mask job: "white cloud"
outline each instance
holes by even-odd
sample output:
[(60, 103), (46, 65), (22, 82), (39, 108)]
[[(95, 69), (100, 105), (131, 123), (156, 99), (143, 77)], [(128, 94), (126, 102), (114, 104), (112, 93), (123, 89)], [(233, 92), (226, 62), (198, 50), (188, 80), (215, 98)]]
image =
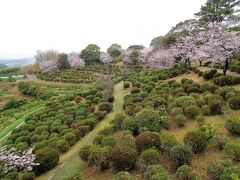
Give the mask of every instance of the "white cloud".
[(65, 52), (76, 51), (78, 52), (90, 43), (97, 43), (104, 51), (112, 43), (116, 42), (120, 44), (125, 48), (132, 44), (141, 44), (148, 46), (152, 38), (159, 35), (163, 35), (169, 31), (172, 26), (186, 19), (194, 18), (193, 14), (199, 10), (201, 5), (204, 4), (205, 0), (198, 0), (194, 2), (191, 0), (173, 0), (169, 1), (151, 0), (73, 0), (0, 0), (0, 57), (14, 57), (31, 56), (39, 49), (54, 49)]

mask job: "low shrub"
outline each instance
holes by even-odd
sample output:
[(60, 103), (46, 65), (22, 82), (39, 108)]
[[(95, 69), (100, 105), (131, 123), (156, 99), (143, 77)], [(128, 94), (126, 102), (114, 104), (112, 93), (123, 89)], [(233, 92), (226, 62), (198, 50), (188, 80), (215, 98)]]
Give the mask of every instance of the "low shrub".
[(115, 146), (112, 151), (111, 154), (111, 160), (114, 168), (118, 170), (130, 170), (135, 168), (136, 161), (138, 156), (136, 149), (135, 149), (131, 147), (125, 146), (127, 145), (124, 145), (120, 146)]
[(239, 179), (240, 175), (240, 167), (238, 166), (233, 166), (226, 168), (223, 173), (220, 177), (220, 180), (233, 180), (237, 179), (235, 180)]
[(187, 117), (191, 119), (195, 119), (200, 113), (200, 111), (199, 107), (195, 106), (197, 105), (191, 105), (193, 106), (189, 106), (185, 108), (184, 109), (184, 113)]
[(239, 96), (235, 96), (229, 99), (229, 105), (231, 109), (235, 110), (239, 110), (240, 108), (240, 97)]
[(238, 142), (227, 142), (224, 147), (225, 152), (227, 153), (230, 158), (236, 161), (239, 161), (240, 159), (240, 143)]
[(145, 172), (146, 179), (159, 180), (159, 179), (162, 180), (167, 180), (169, 179), (167, 171), (160, 165), (158, 164), (154, 165), (152, 165), (148, 166)]
[(158, 151), (155, 149), (148, 149), (144, 151), (140, 154), (140, 161), (142, 161), (145, 166), (147, 166), (155, 164), (159, 164), (161, 160), (161, 156), (159, 152), (160, 151)]
[(101, 145), (103, 146), (114, 147), (116, 143), (116, 141), (114, 137), (112, 136), (106, 136), (108, 137), (103, 137), (101, 141)]
[(124, 89), (131, 87), (130, 86), (130, 82), (125, 81), (123, 85)]
[(216, 160), (212, 162), (208, 165), (207, 170), (207, 175), (210, 176), (212, 180), (219, 180), (225, 169), (232, 166), (233, 164), (231, 160)]
[(165, 132), (161, 134), (161, 138), (162, 146), (161, 146), (163, 151), (167, 153), (170, 153), (170, 149), (174, 146), (178, 144), (178, 142), (175, 136), (172, 134)]
[(80, 149), (79, 154), (80, 158), (84, 161), (87, 162), (88, 161), (88, 157), (89, 157), (91, 151), (92, 145), (85, 145), (84, 147)]
[(37, 174), (40, 174), (45, 172), (51, 169), (57, 165), (59, 160), (59, 153), (53, 149), (48, 147), (46, 147), (42, 149), (36, 151), (35, 156), (36, 154), (36, 163), (37, 161), (40, 165), (35, 167)]
[(144, 132), (140, 134), (136, 137), (135, 142), (136, 147), (138, 151), (138, 152), (142, 152), (144, 150), (152, 148), (160, 149), (161, 145), (161, 141), (159, 135), (157, 133), (149, 132)]
[(209, 106), (208, 105), (204, 105), (201, 107), (201, 111), (203, 115), (210, 115), (211, 114), (211, 110)]
[(190, 165), (190, 164), (192, 160), (192, 153), (191, 151), (187, 146), (183, 145), (176, 145), (172, 147), (170, 151), (170, 158), (172, 162), (173, 166), (173, 167), (175, 170), (179, 167), (183, 165)]
[(138, 122), (139, 130), (142, 131), (153, 131), (158, 132), (160, 129), (160, 118), (158, 114), (155, 110), (146, 108), (137, 113), (135, 117), (136, 117), (136, 121)]
[(197, 130), (195, 131), (191, 131), (186, 134), (184, 138), (184, 143), (191, 148), (191, 149), (195, 154), (203, 152), (207, 147), (208, 143), (208, 140), (206, 136), (203, 131)]
[(184, 165), (182, 166), (177, 169), (176, 178), (179, 180), (197, 180), (197, 176), (198, 177), (196, 173), (192, 170), (192, 168), (187, 165)]
[(203, 73), (203, 77), (205, 80), (209, 80), (212, 79), (217, 72), (217, 70), (216, 69), (213, 69), (206, 71)]
[(118, 172), (114, 177), (114, 180), (135, 180), (135, 179), (129, 172), (125, 171), (120, 171), (122, 172)]
[(237, 117), (232, 117), (234, 116), (230, 117), (229, 117), (226, 122), (226, 127), (227, 129), (230, 133), (240, 135), (240, 119)]
[(186, 117), (182, 114), (179, 114), (175, 116), (174, 115), (173, 119), (175, 123), (179, 126), (185, 126), (186, 121), (187, 121)]
[(139, 129), (138, 126), (138, 124), (135, 118), (130, 116), (128, 117), (123, 121), (122, 125), (122, 129), (127, 130), (129, 130), (133, 132), (133, 134), (137, 134)]
[(107, 102), (103, 102), (98, 105), (98, 110), (101, 111), (111, 112), (113, 107), (113, 105), (111, 103)]
[(214, 82), (216, 85), (221, 86), (232, 85), (232, 77), (228, 76), (221, 76), (214, 78)]
[(140, 92), (140, 89), (135, 87), (133, 87), (131, 91), (131, 94), (135, 94)]

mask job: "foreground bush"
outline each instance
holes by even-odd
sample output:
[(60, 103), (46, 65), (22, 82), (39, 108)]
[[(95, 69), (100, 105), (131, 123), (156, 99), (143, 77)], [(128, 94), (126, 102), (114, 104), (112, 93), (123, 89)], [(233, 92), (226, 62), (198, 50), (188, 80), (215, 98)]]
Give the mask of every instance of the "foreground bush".
[(160, 149), (161, 145), (161, 141), (159, 135), (157, 133), (149, 132), (144, 132), (142, 133), (136, 137), (135, 142), (136, 147), (138, 151), (138, 152), (142, 152), (144, 150), (152, 148)]
[(192, 153), (191, 151), (187, 146), (183, 145), (177, 145), (173, 147), (172, 147), (170, 151), (170, 158), (172, 162), (173, 166), (173, 167), (175, 170), (179, 167), (183, 165), (190, 165), (192, 160)]
[(140, 131), (153, 131), (158, 132), (160, 129), (160, 118), (157, 112), (152, 109), (147, 109), (147, 108), (142, 110), (136, 114), (136, 120), (138, 123), (138, 124)]
[(229, 132), (233, 134), (240, 135), (240, 119), (237, 117), (229, 117), (226, 122), (226, 127)]
[(129, 172), (125, 171), (120, 171), (122, 172), (118, 172), (114, 177), (114, 180), (135, 180), (135, 179)]
[(168, 180), (169, 178), (168, 179), (168, 174), (167, 172), (161, 165), (157, 164), (156, 165), (152, 165), (148, 166), (147, 170), (145, 172), (146, 179), (159, 180), (159, 179), (162, 180)]
[(228, 160), (218, 160), (214, 161), (208, 165), (207, 170), (207, 175), (211, 177), (212, 180), (219, 180), (221, 175), (222, 175), (225, 169), (233, 165), (232, 161)]
[(148, 149), (144, 151), (143, 151), (140, 156), (140, 161), (141, 159), (143, 163), (147, 166), (155, 164), (159, 164), (161, 160), (161, 156), (159, 152), (160, 151), (158, 151), (155, 149)]
[(99, 104), (98, 109), (100, 111), (104, 111), (111, 112), (113, 107), (111, 103), (107, 102), (103, 102)]
[(59, 160), (59, 153), (53, 149), (48, 147), (41, 149), (36, 151), (36, 161), (41, 164), (38, 166), (36, 166), (36, 171), (38, 174), (43, 173), (51, 169), (57, 165)]
[(207, 147), (208, 143), (208, 140), (205, 134), (204, 133), (204, 132), (198, 130), (196, 131), (192, 131), (187, 133), (184, 138), (184, 143), (191, 148), (191, 149), (195, 154), (203, 152)]
[(118, 146), (114, 147), (111, 153), (111, 160), (114, 168), (118, 170), (130, 170), (135, 168), (135, 166), (138, 154), (137, 153), (136, 149), (132, 148), (133, 147), (129, 147), (126, 145), (121, 145), (123, 146)]
[(174, 146), (178, 144), (178, 142), (176, 138), (173, 134), (167, 133), (163, 133), (161, 136), (161, 138), (162, 146), (161, 146), (163, 151), (169, 153), (170, 153), (170, 149)]
[(229, 142), (225, 144), (224, 149), (227, 154), (228, 154), (229, 158), (233, 159), (231, 160), (239, 161), (240, 159), (240, 143), (238, 142)]
[(203, 73), (203, 77), (205, 80), (209, 80), (212, 79), (217, 72), (217, 70), (216, 69), (212, 69), (208, 71), (206, 71)]
[(240, 108), (240, 97), (238, 96), (236, 96), (229, 99), (229, 105), (231, 109), (235, 110), (239, 110)]
[(187, 165), (182, 165), (184, 166), (179, 167), (177, 170), (176, 176), (178, 180), (197, 180), (197, 175), (192, 169), (192, 168)]

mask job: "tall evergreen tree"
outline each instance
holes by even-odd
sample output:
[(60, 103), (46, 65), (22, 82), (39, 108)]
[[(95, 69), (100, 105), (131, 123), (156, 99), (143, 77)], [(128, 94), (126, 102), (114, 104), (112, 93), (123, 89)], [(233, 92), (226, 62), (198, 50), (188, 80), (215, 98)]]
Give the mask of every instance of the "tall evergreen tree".
[(239, 10), (238, 8), (240, 4), (240, 0), (207, 0), (207, 2), (201, 8), (200, 12), (199, 12), (195, 14), (198, 18), (199, 16), (201, 21), (202, 20), (209, 22), (221, 22), (225, 20), (227, 18), (232, 15)]

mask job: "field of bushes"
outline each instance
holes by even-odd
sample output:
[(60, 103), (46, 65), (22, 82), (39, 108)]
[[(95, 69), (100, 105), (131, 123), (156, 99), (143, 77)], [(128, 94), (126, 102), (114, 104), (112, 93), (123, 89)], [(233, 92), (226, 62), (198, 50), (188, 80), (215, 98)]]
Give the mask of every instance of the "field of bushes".
[[(224, 76), (215, 69), (201, 70), (183, 65), (178, 65), (171, 69), (161, 70), (151, 70), (147, 68), (125, 68), (102, 65), (94, 68), (89, 66), (82, 70), (75, 70), (77, 75), (90, 74), (96, 76), (92, 81), (96, 85), (86, 86), (63, 84), (39, 83), (35, 81), (22, 80), (15, 83), (19, 96), (7, 100), (1, 105), (0, 130), (5, 133), (0, 134), (0, 139), (4, 137), (1, 145), (8, 147), (13, 147), (20, 151), (33, 147), (33, 152), (36, 156), (36, 161), (41, 163), (28, 173), (14, 169), (5, 174), (1, 174), (2, 178), (16, 179), (23, 176), (28, 179), (32, 179), (49, 171), (57, 165), (61, 155), (69, 151), (78, 142), (96, 127), (109, 113), (114, 112), (112, 103), (116, 100), (113, 95), (113, 88), (115, 83), (123, 81), (121, 90), (126, 94), (123, 99), (123, 111), (117, 114), (111, 121), (109, 125), (105, 127), (93, 138), (93, 142), (89, 142), (78, 150), (80, 158), (84, 165), (79, 173), (73, 175), (66, 179), (96, 179), (100, 178), (107, 179), (219, 179), (229, 179), (240, 176), (240, 168), (238, 164), (240, 157), (240, 145), (238, 139), (240, 132), (240, 93), (239, 88), (240, 80), (239, 76)], [(63, 73), (68, 78), (72, 77), (66, 69)], [(3, 136), (10, 133), (7, 137)]]

